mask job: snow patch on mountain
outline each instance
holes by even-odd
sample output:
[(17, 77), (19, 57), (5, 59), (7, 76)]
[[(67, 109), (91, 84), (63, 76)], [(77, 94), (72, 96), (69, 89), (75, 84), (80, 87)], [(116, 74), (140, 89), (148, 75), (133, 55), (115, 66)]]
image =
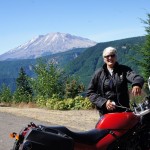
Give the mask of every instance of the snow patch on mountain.
[(76, 36), (69, 34), (57, 32), (55, 33), (51, 33), (44, 35), (40, 35), (19, 46), (1, 55), (0, 56), (0, 60), (4, 60), (19, 59), (31, 59), (36, 58), (47, 55), (63, 52), (70, 50), (74, 48), (87, 48), (96, 45), (97, 43), (86, 38), (81, 38), (83, 37)]

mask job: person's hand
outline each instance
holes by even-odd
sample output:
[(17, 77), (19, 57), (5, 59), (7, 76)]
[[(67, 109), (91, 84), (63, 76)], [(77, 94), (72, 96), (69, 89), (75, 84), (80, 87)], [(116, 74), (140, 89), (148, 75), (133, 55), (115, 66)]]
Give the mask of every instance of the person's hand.
[(141, 95), (141, 87), (137, 86), (133, 86), (132, 90), (132, 94), (135, 96), (137, 96)]
[(107, 110), (112, 111), (116, 108), (114, 104), (111, 100), (109, 100), (106, 102), (106, 106)]

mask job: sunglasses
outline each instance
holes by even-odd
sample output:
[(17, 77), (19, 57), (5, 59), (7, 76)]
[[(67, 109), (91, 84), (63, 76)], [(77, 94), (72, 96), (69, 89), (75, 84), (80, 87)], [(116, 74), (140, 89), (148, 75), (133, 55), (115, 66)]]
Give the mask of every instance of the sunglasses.
[(108, 57), (114, 58), (115, 56), (115, 54), (110, 55), (104, 56), (104, 58), (110, 58)]

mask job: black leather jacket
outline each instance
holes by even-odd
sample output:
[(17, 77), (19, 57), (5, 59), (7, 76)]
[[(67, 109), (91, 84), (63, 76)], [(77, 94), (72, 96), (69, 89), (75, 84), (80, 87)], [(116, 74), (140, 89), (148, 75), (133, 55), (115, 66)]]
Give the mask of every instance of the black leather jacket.
[[(130, 67), (123, 65), (121, 65), (116, 62), (113, 72), (113, 73), (112, 77), (107, 69), (107, 67), (105, 63), (102, 68), (96, 71), (88, 87), (87, 94), (87, 95), (92, 103), (96, 105), (96, 106), (102, 115), (103, 114), (108, 113), (107, 109), (105, 108), (105, 104), (108, 99), (112, 100), (113, 102), (114, 100), (117, 105), (123, 105), (121, 106), (129, 107), (129, 100), (128, 83), (131, 83), (132, 86), (137, 85), (141, 87), (141, 89), (144, 83), (144, 80), (142, 76), (136, 74)], [(123, 109), (116, 108), (115, 111), (123, 111)]]

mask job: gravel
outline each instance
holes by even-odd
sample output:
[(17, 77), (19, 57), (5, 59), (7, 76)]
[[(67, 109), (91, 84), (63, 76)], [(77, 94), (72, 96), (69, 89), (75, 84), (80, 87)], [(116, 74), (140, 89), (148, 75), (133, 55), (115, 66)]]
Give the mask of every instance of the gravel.
[(94, 128), (99, 118), (99, 114), (97, 110), (71, 110), (67, 111), (51, 110), (35, 108), (31, 108), (23, 107), (25, 108), (7, 107), (0, 107), (0, 112), (4, 112), (18, 116), (22, 116), (27, 117), (41, 121), (47, 122), (52, 124), (63, 125), (69, 128), (72, 128), (84, 131), (89, 130)]

